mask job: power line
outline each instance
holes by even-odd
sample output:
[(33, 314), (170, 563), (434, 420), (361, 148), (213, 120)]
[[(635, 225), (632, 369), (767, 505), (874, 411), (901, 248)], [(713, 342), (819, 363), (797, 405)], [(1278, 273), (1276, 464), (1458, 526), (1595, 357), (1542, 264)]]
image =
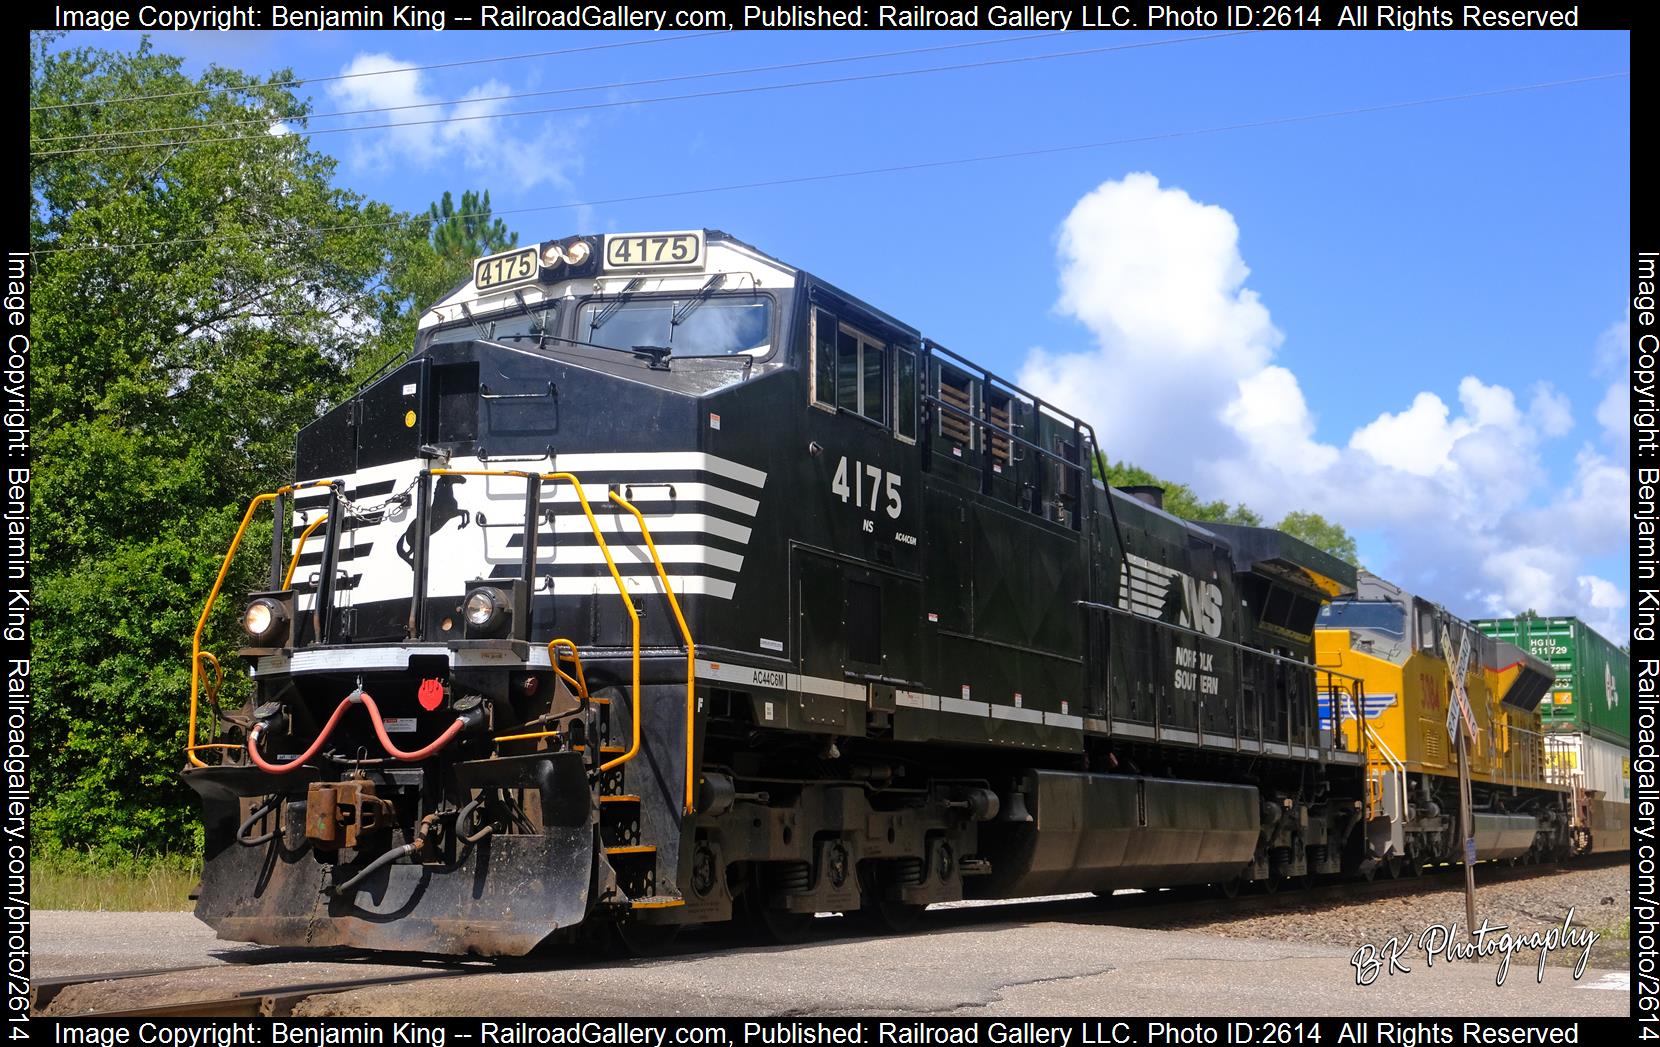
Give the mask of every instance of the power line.
[[(1252, 29), (1198, 36), (1188, 36), (1141, 42), (907, 70), (890, 71), (768, 85), (760, 85), (629, 100), (617, 100), (510, 112), (457, 115), (420, 120), (307, 130), (304, 134), (311, 136), (413, 127), (626, 107), (656, 103), (753, 94), (805, 87), (834, 85), (1028, 63), (1046, 60), (1200, 42), (1258, 33)], [(226, 136), (159, 142), (130, 143), (36, 152), (31, 155), (37, 158), (185, 145), (201, 145), (270, 139), (283, 136), (266, 132), (254, 135)]]
[(656, 36), (640, 39), (505, 56), (463, 60), (419, 66), (300, 78), (247, 85), (241, 88), (197, 88), (143, 95), (111, 96), (103, 98), (30, 107), (30, 112), (45, 111), (115, 103), (135, 102), (207, 94), (228, 90), (251, 90), (335, 81), (354, 78), (512, 61), (696, 39), (716, 35), (728, 35), (724, 29), (676, 36)]
[[(505, 101), (602, 90), (610, 90), (820, 66), (841, 64), (943, 51), (1008, 44), (1063, 35), (1062, 31), (1048, 32), (841, 57), (834, 57), (737, 69), (713, 71), (647, 79), (488, 96), (310, 114), (284, 119), (298, 123), (330, 118), (488, 102)], [(66, 141), (88, 141), (126, 135), (203, 130), (214, 128), (267, 125), (277, 118), (267, 117), (153, 128), (140, 128), (36, 139), (34, 145)], [(127, 143), (136, 147), (146, 143)]]
[[(1630, 77), (1629, 70), (1609, 73), (1381, 104), (1107, 140), (828, 173), (797, 176), (716, 186), (623, 196), (579, 202), (544, 205), (488, 212), (473, 212), (451, 216), (456, 218), (497, 217), (775, 187), (1050, 155), (1302, 123), (1520, 93)], [(32, 250), (34, 256), (91, 250), (124, 250), (236, 239), (237, 233), (225, 235)], [(424, 218), (407, 218), (379, 222), (345, 223), (292, 230), (297, 235), (392, 227)], [(255, 234), (242, 234), (242, 239), (252, 239)]]

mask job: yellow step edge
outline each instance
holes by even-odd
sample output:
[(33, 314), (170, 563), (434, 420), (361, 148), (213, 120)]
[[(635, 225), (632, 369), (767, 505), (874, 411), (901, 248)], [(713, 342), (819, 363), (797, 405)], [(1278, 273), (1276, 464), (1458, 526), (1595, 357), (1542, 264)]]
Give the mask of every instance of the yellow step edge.
[[(599, 750), (603, 754), (618, 754), (626, 752), (626, 748), (621, 746), (602, 745)], [(587, 752), (587, 746), (579, 744), (572, 747), (572, 751), (583, 752)]]
[(635, 845), (631, 846), (616, 846), (604, 848), (604, 853), (608, 855), (617, 854), (639, 854), (655, 852), (657, 847), (649, 845)]
[(588, 699), (591, 704), (606, 705), (611, 704), (611, 699), (602, 697), (591, 697)]
[(598, 799), (600, 803), (626, 803), (624, 802), (636, 803), (640, 802), (640, 796), (629, 794), (610, 794), (600, 796)]
[(660, 899), (662, 900), (634, 901), (630, 903), (632, 909), (662, 909), (685, 906), (685, 899)]

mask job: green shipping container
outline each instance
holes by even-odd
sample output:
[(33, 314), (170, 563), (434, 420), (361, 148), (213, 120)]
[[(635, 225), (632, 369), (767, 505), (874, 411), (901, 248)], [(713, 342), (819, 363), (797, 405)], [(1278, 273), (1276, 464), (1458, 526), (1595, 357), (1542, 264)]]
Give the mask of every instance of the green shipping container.
[(1479, 620), (1474, 623), (1482, 633), (1517, 646), (1552, 664), (1556, 683), (1538, 709), (1546, 725), (1568, 725), (1604, 739), (1629, 744), (1631, 718), (1629, 654), (1572, 616)]

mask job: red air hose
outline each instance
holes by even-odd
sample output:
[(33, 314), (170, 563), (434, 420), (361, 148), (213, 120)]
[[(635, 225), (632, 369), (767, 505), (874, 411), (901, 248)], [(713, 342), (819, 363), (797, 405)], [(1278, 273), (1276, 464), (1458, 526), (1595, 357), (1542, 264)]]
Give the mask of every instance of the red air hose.
[(365, 692), (360, 692), (359, 697), (369, 711), (377, 737), (390, 755), (399, 760), (409, 762), (422, 760), (441, 749), (451, 741), (465, 725), (465, 718), (459, 717), (441, 734), (429, 744), (412, 752), (406, 752), (396, 747), (389, 737), (378, 709), (371, 696)]
[(254, 764), (268, 773), (281, 774), (291, 772), (304, 764), (314, 756), (328, 738), (344, 713), (353, 704), (361, 700), (369, 713), (376, 735), (390, 756), (401, 761), (412, 762), (424, 759), (446, 746), (465, 725), (465, 717), (459, 717), (441, 734), (429, 744), (412, 752), (407, 752), (395, 746), (390, 739), (377, 706), (369, 694), (359, 689), (343, 699), (331, 715), (316, 739), (305, 752), (288, 762), (274, 763), (266, 760), (259, 752), (258, 743), (265, 727), (263, 723), (257, 724), (249, 734), (247, 749)]

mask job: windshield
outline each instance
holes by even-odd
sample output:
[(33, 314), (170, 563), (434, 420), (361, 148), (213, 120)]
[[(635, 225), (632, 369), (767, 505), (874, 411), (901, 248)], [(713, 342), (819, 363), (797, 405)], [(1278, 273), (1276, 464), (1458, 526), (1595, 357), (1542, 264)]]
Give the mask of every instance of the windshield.
[(497, 340), (521, 345), (539, 333), (544, 323), (550, 331), (558, 331), (556, 307), (545, 306), (535, 310), (528, 315), (523, 311), (516, 310), (505, 315), (498, 314), (472, 322), (449, 325), (434, 331), (429, 346), (466, 342), (481, 338)]
[(579, 311), (575, 338), (622, 350), (641, 345), (668, 346), (676, 357), (747, 355), (753, 357), (765, 356), (771, 349), (771, 301), (766, 298), (748, 294), (740, 296), (657, 298), (623, 301), (620, 307), (615, 299), (586, 302)]
[(1317, 623), (1322, 627), (1333, 629), (1366, 629), (1384, 633), (1397, 638), (1404, 638), (1405, 626), (1405, 608), (1399, 604), (1381, 601), (1339, 601), (1322, 606)]

